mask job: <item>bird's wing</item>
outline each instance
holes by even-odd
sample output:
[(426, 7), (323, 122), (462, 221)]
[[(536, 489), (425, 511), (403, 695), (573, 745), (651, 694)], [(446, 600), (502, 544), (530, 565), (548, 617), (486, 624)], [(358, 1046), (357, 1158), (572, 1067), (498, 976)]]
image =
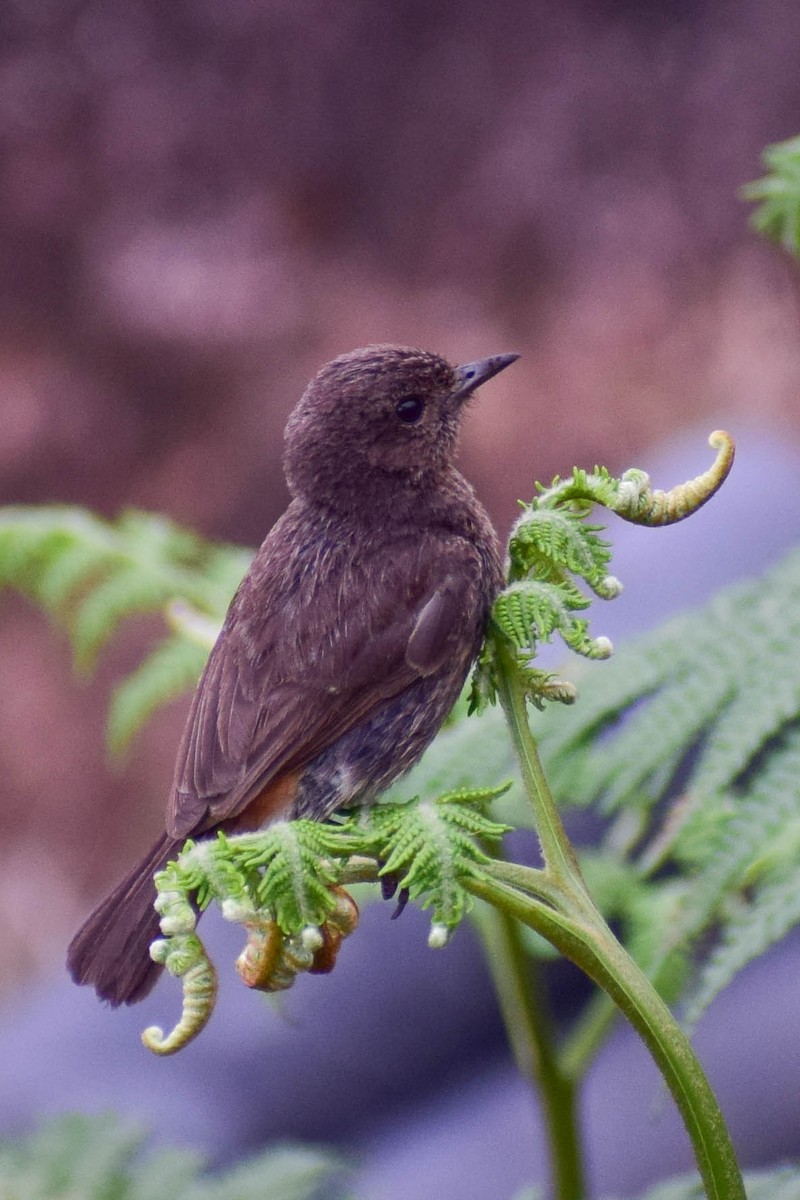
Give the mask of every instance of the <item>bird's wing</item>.
[(167, 830), (173, 838), (182, 838), (240, 814), (276, 776), (301, 769), (381, 705), (421, 677), (441, 669), (454, 649), (471, 648), (482, 617), (481, 557), (469, 541), (447, 534), (431, 534), (422, 542), (396, 544), (375, 563), (344, 557), (299, 589), (271, 566), (274, 556), (262, 552), (240, 588), (198, 685), (180, 747), (167, 815)]

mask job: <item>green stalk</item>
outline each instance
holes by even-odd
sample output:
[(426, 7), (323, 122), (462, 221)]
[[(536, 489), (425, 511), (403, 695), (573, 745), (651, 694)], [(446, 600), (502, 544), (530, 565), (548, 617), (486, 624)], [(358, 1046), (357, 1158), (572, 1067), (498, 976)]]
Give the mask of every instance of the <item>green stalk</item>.
[[(483, 876), (465, 880), (465, 885), (476, 895), (539, 932), (572, 961), (610, 996), (641, 1036), (664, 1077), (684, 1120), (709, 1200), (746, 1200), (741, 1175), (719, 1106), (690, 1043), (661, 998), (612, 933), (590, 897), (548, 785), (528, 723), (524, 689), (511, 656), (498, 645), (497, 660), (498, 690), (520, 763), (523, 783), (530, 799), (545, 861), (544, 871), (495, 862), (485, 868)], [(566, 1077), (562, 1063), (557, 1076), (536, 1076), (546, 1110), (554, 1099), (544, 1096), (544, 1088), (553, 1088), (553, 1078)], [(555, 1170), (555, 1148), (551, 1143)]]
[(554, 1200), (581, 1200), (585, 1193), (584, 1172), (576, 1109), (576, 1086), (561, 1068), (555, 1047), (554, 1030), (535, 963), (525, 951), (517, 921), (502, 910), (488, 905), (476, 906), (473, 917), (480, 933), (512, 1051), (521, 1075), (534, 1085), (539, 1096), (550, 1155)]
[(599, 1050), (607, 1039), (610, 1029), (619, 1016), (619, 1010), (607, 993), (601, 991), (594, 993), (561, 1046), (560, 1061), (565, 1074), (577, 1083), (584, 1076)]
[(525, 692), (514, 659), (496, 639), (496, 656), (498, 695), (504, 711), (520, 766), (523, 785), (534, 810), (534, 826), (539, 837), (547, 874), (553, 877), (554, 881), (573, 880), (585, 891), (578, 862), (565, 832), (540, 761), (537, 748), (528, 724)]
[(693, 1144), (695, 1155), (709, 1200), (746, 1200), (742, 1179), (720, 1108), (691, 1046), (670, 1011), (609, 930), (603, 930), (594, 919), (578, 922), (543, 906), (540, 901), (490, 876), (495, 875), (494, 866), (487, 868), (485, 878), (465, 880), (468, 890), (538, 931), (609, 994), (646, 1043), (676, 1101)]

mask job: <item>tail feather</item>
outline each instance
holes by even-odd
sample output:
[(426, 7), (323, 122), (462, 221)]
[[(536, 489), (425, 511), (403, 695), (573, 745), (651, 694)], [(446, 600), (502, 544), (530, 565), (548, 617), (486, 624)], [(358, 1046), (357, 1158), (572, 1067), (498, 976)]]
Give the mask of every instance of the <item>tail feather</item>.
[(93, 986), (99, 997), (114, 1006), (134, 1003), (146, 996), (155, 984), (162, 968), (149, 957), (149, 944), (160, 935), (159, 918), (153, 907), (156, 894), (152, 876), (179, 852), (182, 842), (173, 840), (164, 834), (149, 853), (90, 915), (73, 938), (68, 949), (67, 966), (75, 982)]

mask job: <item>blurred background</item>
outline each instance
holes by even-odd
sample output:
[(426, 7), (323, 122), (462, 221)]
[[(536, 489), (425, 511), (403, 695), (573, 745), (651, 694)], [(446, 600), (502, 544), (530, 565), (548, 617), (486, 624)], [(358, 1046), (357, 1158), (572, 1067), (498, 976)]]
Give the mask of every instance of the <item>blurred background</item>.
[[(1, 0), (0, 28), (0, 502), (79, 502), (110, 516), (126, 505), (161, 510), (208, 535), (255, 545), (286, 503), (280, 460), (285, 417), (315, 369), (338, 353), (376, 340), (416, 344), (461, 361), (512, 349), (524, 357), (470, 409), (461, 461), (503, 533), (535, 481), (580, 465), (648, 466), (648, 454), (686, 427), (769, 431), (790, 450), (800, 441), (797, 266), (754, 236), (736, 189), (759, 174), (762, 147), (800, 132), (800, 8), (789, 0), (493, 0), (391, 0), (292, 0)], [(12, 1001), (60, 968), (65, 944), (79, 919), (158, 829), (184, 710), (180, 704), (140, 736), (122, 769), (109, 767), (101, 735), (109, 683), (137, 660), (150, 631), (143, 621), (105, 655), (97, 678), (76, 685), (65, 642), (24, 604), (5, 597), (0, 635), (3, 871), (0, 875), (0, 997)], [(29, 935), (29, 903), (49, 899), (34, 946)]]

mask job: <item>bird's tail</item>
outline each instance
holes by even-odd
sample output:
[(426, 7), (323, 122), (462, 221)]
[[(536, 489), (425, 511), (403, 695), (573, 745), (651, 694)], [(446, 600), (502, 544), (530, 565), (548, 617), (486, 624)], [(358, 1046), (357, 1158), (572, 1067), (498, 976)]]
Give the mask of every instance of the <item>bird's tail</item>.
[(149, 957), (149, 945), (160, 934), (159, 919), (153, 905), (156, 895), (152, 876), (178, 853), (183, 844), (164, 834), (148, 854), (89, 916), (71, 941), (67, 956), (67, 966), (75, 982), (93, 986), (99, 997), (114, 1006), (134, 1003), (145, 997), (155, 984), (162, 968)]

